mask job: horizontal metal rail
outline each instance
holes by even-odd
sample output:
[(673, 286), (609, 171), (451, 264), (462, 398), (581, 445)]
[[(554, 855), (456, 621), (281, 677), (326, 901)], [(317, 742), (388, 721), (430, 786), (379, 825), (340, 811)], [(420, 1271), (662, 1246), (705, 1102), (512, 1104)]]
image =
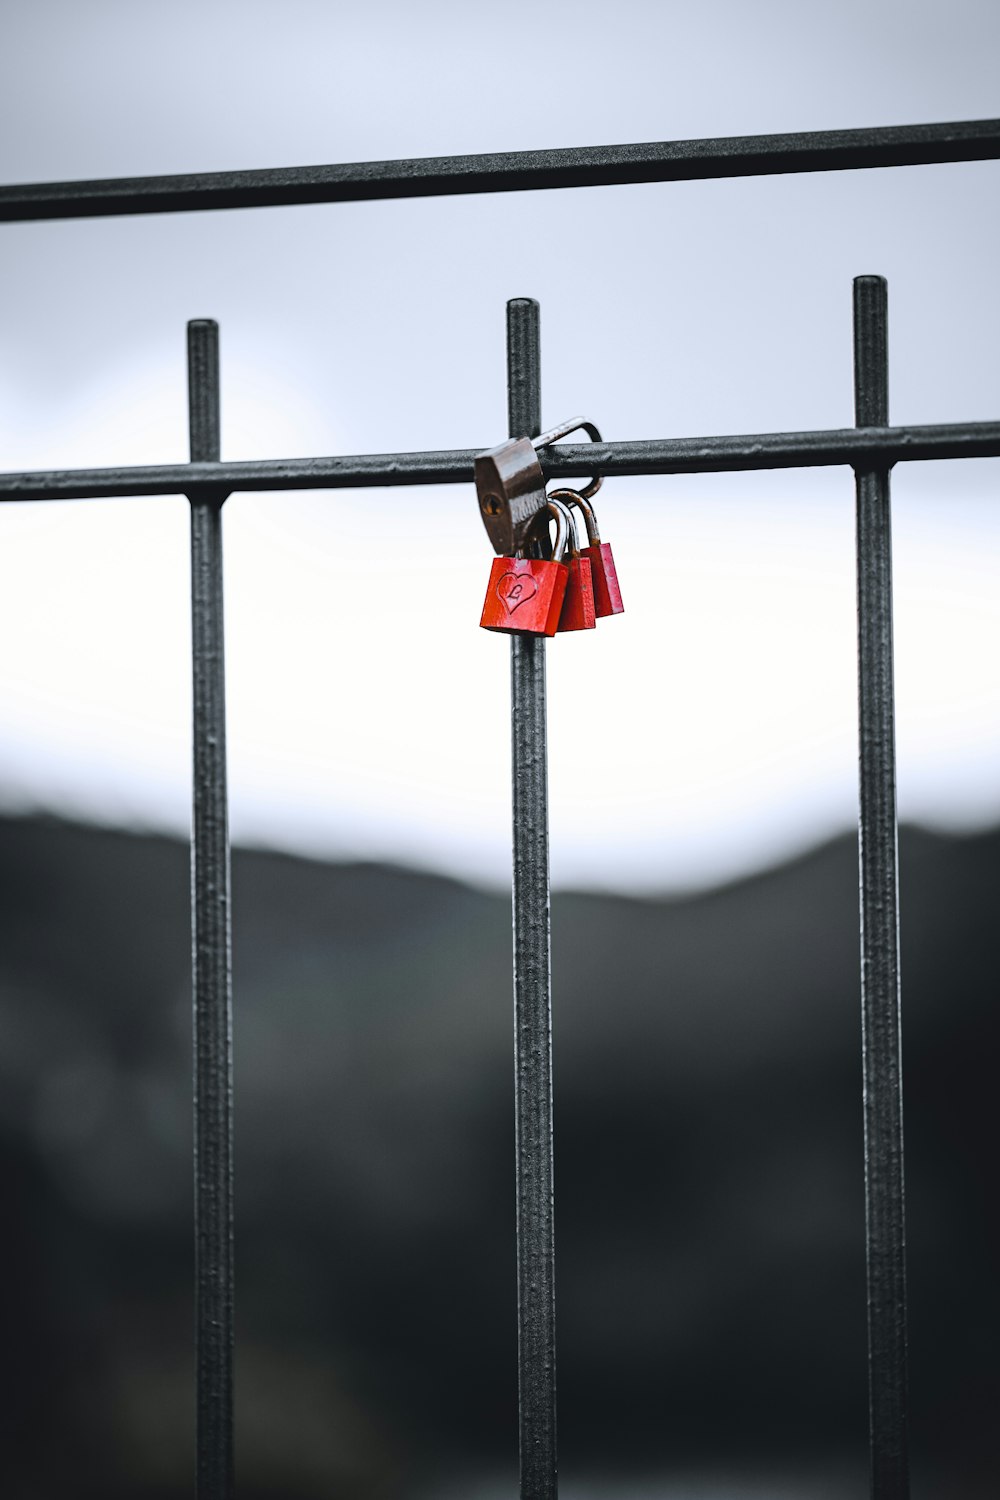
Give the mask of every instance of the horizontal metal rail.
[[(926, 426), (869, 428), (552, 446), (540, 452), (546, 478), (566, 478), (594, 474), (621, 476), (723, 472), (805, 467), (890, 465), (900, 462), (1000, 456), (1000, 421)], [(0, 474), (0, 501), (135, 497), (184, 493), (355, 488), (472, 482), (476, 449), (373, 455), (165, 465)]]
[(1000, 119), (973, 121), (486, 154), (147, 177), (15, 185), (0, 188), (0, 222), (238, 208), (612, 185), (886, 167), (1000, 158)]

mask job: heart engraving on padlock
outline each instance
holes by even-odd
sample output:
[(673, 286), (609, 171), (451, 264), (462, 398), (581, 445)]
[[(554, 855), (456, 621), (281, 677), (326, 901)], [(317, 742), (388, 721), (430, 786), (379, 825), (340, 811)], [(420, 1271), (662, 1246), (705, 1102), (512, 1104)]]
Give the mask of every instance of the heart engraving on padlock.
[(545, 506), (556, 518), (556, 533), (552, 558), (526, 558), (501, 554), (493, 559), (480, 625), (488, 630), (513, 634), (552, 637), (557, 631), (568, 579), (568, 568), (564, 561), (571, 522), (568, 510), (558, 500)]
[(509, 572), (502, 574), (496, 585), (496, 593), (511, 615), (519, 606), (535, 596), (537, 592), (536, 580), (529, 574), (520, 574)]

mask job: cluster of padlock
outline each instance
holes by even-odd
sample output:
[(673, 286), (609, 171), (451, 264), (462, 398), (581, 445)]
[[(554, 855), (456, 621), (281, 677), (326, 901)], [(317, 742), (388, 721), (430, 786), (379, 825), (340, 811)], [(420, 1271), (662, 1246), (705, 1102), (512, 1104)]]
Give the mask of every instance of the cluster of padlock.
[[(611, 547), (600, 539), (596, 514), (590, 500), (603, 481), (597, 476), (579, 491), (564, 487), (547, 492), (537, 450), (581, 428), (595, 441), (602, 441), (596, 426), (583, 418), (575, 418), (536, 438), (513, 439), (477, 457), (474, 466), (477, 495), (484, 524), (498, 557), (493, 561), (480, 625), (489, 630), (550, 636), (562, 632), (596, 628), (596, 619), (624, 612)], [(588, 544), (580, 549), (573, 509), (583, 516)], [(555, 521), (554, 541), (548, 528)]]

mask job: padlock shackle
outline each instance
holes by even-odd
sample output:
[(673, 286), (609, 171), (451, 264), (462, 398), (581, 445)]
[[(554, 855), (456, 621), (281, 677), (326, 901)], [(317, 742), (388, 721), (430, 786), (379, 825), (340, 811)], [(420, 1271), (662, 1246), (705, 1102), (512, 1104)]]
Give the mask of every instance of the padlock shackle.
[(560, 488), (550, 492), (549, 499), (557, 498), (568, 506), (578, 508), (583, 516), (586, 527), (589, 545), (594, 546), (600, 545), (601, 541), (596, 514), (594, 509), (582, 493), (568, 488)]
[(572, 517), (568, 507), (559, 500), (549, 496), (545, 508), (556, 518), (556, 535), (552, 551), (552, 560), (560, 563), (564, 562), (570, 535), (574, 529)]
[(602, 437), (595, 424), (583, 417), (578, 416), (567, 420), (531, 440), (533, 445), (537, 449), (548, 445), (568, 435), (577, 430), (585, 430), (594, 442), (602, 442)]
[[(584, 417), (573, 417), (531, 440), (533, 446), (537, 450), (550, 444), (578, 430), (585, 431), (593, 442), (603, 442), (602, 437), (596, 425)], [(580, 492), (585, 499), (597, 493), (603, 482), (603, 476), (594, 476)]]

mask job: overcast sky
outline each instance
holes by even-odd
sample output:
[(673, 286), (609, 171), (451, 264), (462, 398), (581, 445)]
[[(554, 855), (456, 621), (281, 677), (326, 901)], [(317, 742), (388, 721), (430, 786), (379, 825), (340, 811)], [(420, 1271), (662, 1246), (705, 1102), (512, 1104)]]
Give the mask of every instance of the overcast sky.
[[(8, 226), (0, 229), (0, 469), (186, 459), (185, 320), (208, 315), (221, 322), (224, 458), (491, 446), (505, 435), (504, 302), (517, 294), (541, 300), (545, 422), (584, 411), (611, 440), (851, 425), (851, 277), (876, 271), (890, 278), (891, 419), (916, 423), (998, 418), (998, 164)], [(10, 181), (158, 173), (975, 118), (1000, 114), (1000, 9), (993, 0), (660, 4), (329, 4), (9, 0), (0, 13), (0, 178)], [(553, 872), (557, 881), (642, 889), (699, 883), (747, 869), (852, 824), (856, 806), (853, 485), (849, 470), (609, 481), (600, 495), (602, 531), (615, 544), (627, 615), (549, 646)], [(500, 885), (509, 875), (508, 646), (477, 623), (492, 556), (470, 487), (231, 497), (225, 511), (233, 836), (322, 853), (404, 858)], [(171, 498), (0, 508), (0, 801), (178, 830), (188, 827), (190, 714), (187, 502)], [(1000, 463), (900, 466), (893, 475), (901, 815), (955, 828), (1000, 815)], [(439, 624), (419, 624), (428, 599)]]

